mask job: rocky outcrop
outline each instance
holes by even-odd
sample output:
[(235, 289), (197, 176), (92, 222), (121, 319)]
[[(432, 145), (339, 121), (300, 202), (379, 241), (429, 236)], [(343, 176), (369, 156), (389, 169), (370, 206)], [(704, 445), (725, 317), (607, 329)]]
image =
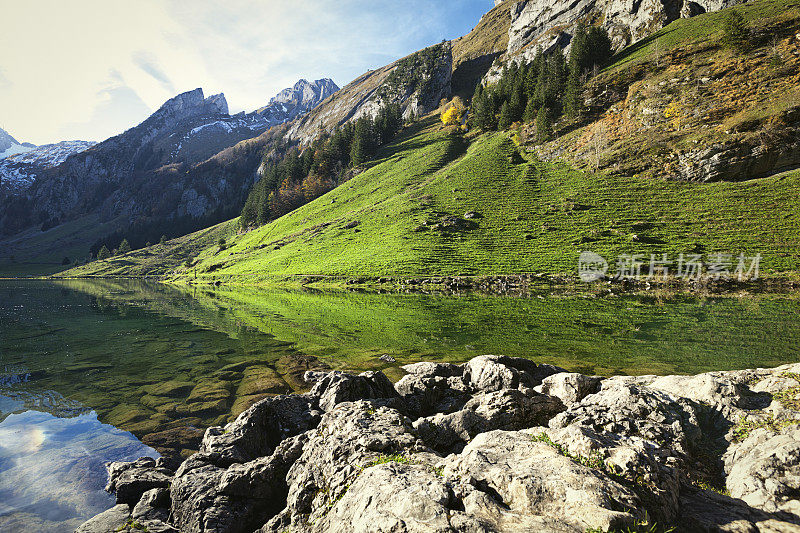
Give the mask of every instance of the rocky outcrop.
[[(800, 127), (781, 130), (781, 136), (786, 138), (777, 144), (766, 144), (760, 141), (719, 143), (679, 153), (674, 170), (676, 178), (688, 181), (736, 181), (764, 177), (800, 167), (800, 142), (795, 141), (800, 133)], [(794, 122), (800, 121), (800, 107), (794, 109)]]
[(306, 113), (339, 90), (338, 86), (328, 77), (310, 82), (304, 79), (299, 80), (293, 87), (284, 89), (270, 99), (269, 104), (259, 109), (254, 112), (263, 117), (272, 125), (288, 122)]
[(593, 23), (597, 21), (609, 32), (614, 48), (618, 50), (655, 32), (674, 20), (724, 8), (747, 0), (649, 0), (638, 2), (583, 0), (575, 2), (560, 1), (529, 0), (511, 4), (512, 23), (509, 32), (508, 55), (512, 56), (528, 49), (530, 55), (538, 45), (545, 49), (558, 45), (567, 48), (578, 22)]
[(185, 460), (174, 473), (152, 459), (109, 465), (109, 490), (117, 490), (117, 506), (84, 524), (78, 531), (93, 532), (112, 525), (160, 531), (250, 533), (377, 531), (506, 532), (520, 531), (577, 532), (675, 526), (680, 531), (792, 531), (800, 528), (800, 430), (800, 365), (689, 376), (598, 377), (575, 374), (524, 359), (481, 355), (462, 365), (422, 362), (403, 367), (407, 374), (393, 386), (382, 373), (306, 372), (314, 386), (308, 394), (271, 397), (252, 406), (226, 427), (207, 429), (199, 452)]

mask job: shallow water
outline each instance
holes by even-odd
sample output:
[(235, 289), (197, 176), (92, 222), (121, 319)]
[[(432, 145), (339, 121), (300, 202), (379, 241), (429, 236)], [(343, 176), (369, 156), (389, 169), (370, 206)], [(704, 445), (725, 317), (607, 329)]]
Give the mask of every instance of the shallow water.
[[(313, 368), (382, 369), (396, 380), (399, 365), (419, 360), (463, 361), (485, 352), (521, 356), (587, 373), (685, 373), (764, 366), (800, 361), (800, 300), (795, 296), (768, 295), (741, 297), (632, 296), (599, 298), (539, 294), (529, 298), (309, 292), (245, 289), (192, 289), (131, 280), (97, 281), (0, 281), (0, 531), (65, 531), (114, 502), (102, 489), (105, 482), (104, 462), (160, 453), (176, 459), (191, 453), (206, 426), (223, 423), (266, 394), (303, 390), (302, 372)], [(380, 356), (392, 356), (396, 363), (385, 363)]]

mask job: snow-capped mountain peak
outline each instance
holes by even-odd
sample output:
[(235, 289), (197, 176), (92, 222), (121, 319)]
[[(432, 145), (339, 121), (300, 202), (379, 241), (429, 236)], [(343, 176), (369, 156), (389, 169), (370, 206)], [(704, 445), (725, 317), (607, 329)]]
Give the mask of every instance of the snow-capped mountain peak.
[(0, 186), (16, 192), (26, 189), (34, 182), (39, 174), (50, 168), (56, 167), (65, 161), (69, 156), (84, 151), (97, 143), (90, 141), (77, 141), (66, 141), (38, 146), (33, 148), (23, 145), (16, 145), (23, 147), (26, 151), (18, 151), (0, 160)]

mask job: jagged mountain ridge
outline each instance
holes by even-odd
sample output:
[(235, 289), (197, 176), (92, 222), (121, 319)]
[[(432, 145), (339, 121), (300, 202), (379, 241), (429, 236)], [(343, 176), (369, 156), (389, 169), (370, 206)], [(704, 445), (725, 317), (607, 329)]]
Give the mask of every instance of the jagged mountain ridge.
[(330, 96), (337, 92), (339, 88), (331, 78), (324, 78), (310, 82), (302, 78), (292, 87), (284, 89), (270, 99), (267, 105), (254, 112), (263, 117), (272, 125), (288, 122), (308, 112)]
[[(132, 218), (146, 213), (148, 207), (132, 199), (126, 192), (134, 185), (147, 188), (147, 174), (165, 165), (197, 163), (241, 140), (257, 135), (268, 127), (263, 120), (240, 121), (241, 117), (230, 117), (224, 95), (215, 95), (205, 98), (202, 89), (196, 89), (171, 98), (142, 123), (73, 157), (46, 173), (30, 187), (26, 194), (39, 211), (51, 217), (66, 221), (100, 209), (105, 219), (121, 216)], [(217, 123), (223, 124), (222, 128), (208, 127)], [(158, 197), (157, 191), (152, 191), (152, 197)]]

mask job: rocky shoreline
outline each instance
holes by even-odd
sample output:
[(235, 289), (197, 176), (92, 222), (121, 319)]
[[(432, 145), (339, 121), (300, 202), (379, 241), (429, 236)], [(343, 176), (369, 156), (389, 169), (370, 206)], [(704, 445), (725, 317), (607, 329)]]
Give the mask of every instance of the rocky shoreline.
[(226, 426), (207, 429), (199, 451), (173, 471), (164, 461), (144, 458), (133, 463), (110, 463), (108, 489), (116, 494), (117, 505), (80, 526), (78, 533), (119, 531), (247, 533), (322, 532), (468, 532), (707, 531), (784, 532), (800, 530), (800, 363), (769, 369), (703, 373), (695, 376), (590, 377), (525, 359), (500, 356), (479, 356), (462, 365), (426, 362), (403, 366), (407, 374), (394, 385), (381, 373), (306, 372), (305, 379), (314, 386), (309, 393), (275, 396), (259, 401)]

